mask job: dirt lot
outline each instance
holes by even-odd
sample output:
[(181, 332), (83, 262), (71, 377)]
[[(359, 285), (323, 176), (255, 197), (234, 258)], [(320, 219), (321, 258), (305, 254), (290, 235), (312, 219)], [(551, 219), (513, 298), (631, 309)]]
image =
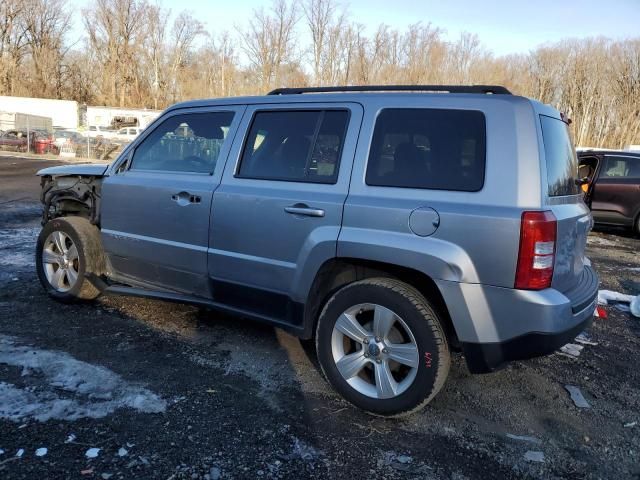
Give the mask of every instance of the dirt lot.
[[(33, 248), (39, 228), (38, 181), (32, 173), (52, 161), (0, 157), (0, 453), (0, 479), (97, 478), (215, 479), (220, 478), (425, 478), (429, 479), (500, 478), (640, 478), (640, 320), (609, 306), (607, 319), (597, 319), (589, 332), (598, 345), (585, 347), (578, 359), (557, 355), (515, 364), (493, 375), (470, 376), (461, 356), (454, 359), (449, 380), (437, 398), (422, 412), (403, 420), (375, 419), (351, 407), (332, 392), (319, 373), (311, 347), (276, 329), (192, 307), (109, 295), (92, 304), (67, 306), (55, 303), (43, 294), (33, 268)], [(588, 254), (601, 275), (602, 287), (629, 294), (640, 294), (640, 240), (622, 232), (596, 232), (590, 236)], [(578, 385), (592, 408), (577, 409), (563, 386)]]

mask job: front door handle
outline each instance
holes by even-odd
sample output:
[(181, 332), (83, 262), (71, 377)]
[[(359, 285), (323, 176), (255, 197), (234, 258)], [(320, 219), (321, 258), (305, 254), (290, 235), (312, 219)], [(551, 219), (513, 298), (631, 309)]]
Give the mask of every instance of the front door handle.
[(201, 203), (201, 197), (197, 195), (190, 194), (189, 192), (182, 191), (181, 193), (171, 195), (171, 199), (181, 206), (185, 206), (191, 204), (197, 204)]
[(322, 209), (312, 208), (305, 204), (301, 203), (297, 203), (295, 204), (284, 208), (285, 212), (296, 215), (301, 215), (315, 217), (324, 217), (326, 212)]

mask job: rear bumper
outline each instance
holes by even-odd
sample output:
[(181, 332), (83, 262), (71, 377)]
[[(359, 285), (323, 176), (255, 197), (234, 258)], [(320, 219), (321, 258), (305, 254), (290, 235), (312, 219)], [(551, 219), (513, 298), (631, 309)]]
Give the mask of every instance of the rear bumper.
[(545, 355), (552, 353), (564, 345), (570, 342), (591, 324), (593, 316), (593, 311), (590, 316), (567, 330), (553, 333), (529, 333), (501, 343), (478, 343), (462, 342), (462, 347), (468, 367), (471, 373), (489, 373), (499, 369), (509, 362), (519, 360), (523, 360)]
[(451, 282), (437, 282), (447, 305), (469, 368), (472, 373), (486, 373), (499, 369), (507, 362), (531, 358), (551, 353), (572, 340), (591, 323), (597, 302), (598, 280), (597, 274), (589, 267), (585, 267), (585, 273), (576, 287), (565, 293), (552, 289), (537, 291), (527, 291), (480, 285), (458, 284)]

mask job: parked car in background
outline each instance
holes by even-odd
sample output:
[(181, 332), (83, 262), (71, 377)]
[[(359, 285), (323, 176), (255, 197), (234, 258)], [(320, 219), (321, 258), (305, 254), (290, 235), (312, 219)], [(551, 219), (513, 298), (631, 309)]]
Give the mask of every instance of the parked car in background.
[(33, 152), (40, 154), (48, 153), (57, 154), (59, 153), (59, 148), (55, 144), (55, 137), (53, 132), (47, 130), (41, 129), (35, 129), (29, 132), (34, 136), (33, 143)]
[(9, 150), (23, 152), (29, 151), (35, 153), (57, 153), (58, 149), (54, 144), (54, 139), (51, 133), (44, 130), (9, 130), (0, 135), (0, 149), (5, 150)]
[(62, 148), (64, 146), (75, 145), (84, 143), (84, 137), (76, 131), (70, 130), (54, 130), (54, 143), (58, 148)]
[(127, 143), (133, 141), (141, 133), (142, 129), (137, 127), (124, 127), (117, 131), (112, 137), (113, 140), (118, 142)]
[(95, 137), (111, 138), (115, 135), (116, 131), (112, 128), (101, 126), (88, 126), (86, 130), (82, 132), (82, 136), (84, 137), (97, 138)]
[(0, 149), (4, 150), (8, 150), (26, 152), (27, 148), (28, 136), (26, 131), (16, 130), (9, 130), (0, 135)]
[(555, 109), (496, 86), (368, 86), (277, 90), (266, 96), (190, 101), (169, 108), (121, 153), (113, 164), (72, 165), (42, 169), (43, 228), (37, 241), (35, 263), (39, 279), (49, 296), (63, 302), (94, 299), (103, 292), (165, 299), (205, 306), (276, 325), (306, 339), (314, 338), (321, 370), (336, 390), (353, 404), (378, 415), (406, 414), (427, 404), (441, 389), (449, 372), (451, 349), (463, 351), (471, 373), (489, 373), (508, 362), (550, 353), (572, 340), (591, 323), (597, 300), (598, 278), (584, 254), (592, 219), (579, 191), (577, 161), (565, 118)]
[(579, 150), (578, 154), (579, 162), (579, 176), (585, 180), (583, 187), (585, 202), (591, 209), (594, 221), (598, 224), (624, 227), (633, 229), (636, 233), (640, 235), (640, 152), (621, 150)]

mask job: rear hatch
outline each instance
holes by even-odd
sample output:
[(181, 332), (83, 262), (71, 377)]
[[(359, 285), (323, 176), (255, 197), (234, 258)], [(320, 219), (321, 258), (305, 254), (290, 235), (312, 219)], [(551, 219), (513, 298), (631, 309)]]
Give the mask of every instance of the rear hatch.
[(540, 114), (547, 178), (547, 201), (548, 209), (552, 210), (557, 221), (556, 251), (552, 287), (562, 292), (574, 292), (582, 284), (588, 283), (593, 275), (591, 269), (585, 269), (585, 252), (587, 237), (592, 225), (591, 214), (582, 197), (578, 183), (578, 162), (567, 124), (559, 118)]

